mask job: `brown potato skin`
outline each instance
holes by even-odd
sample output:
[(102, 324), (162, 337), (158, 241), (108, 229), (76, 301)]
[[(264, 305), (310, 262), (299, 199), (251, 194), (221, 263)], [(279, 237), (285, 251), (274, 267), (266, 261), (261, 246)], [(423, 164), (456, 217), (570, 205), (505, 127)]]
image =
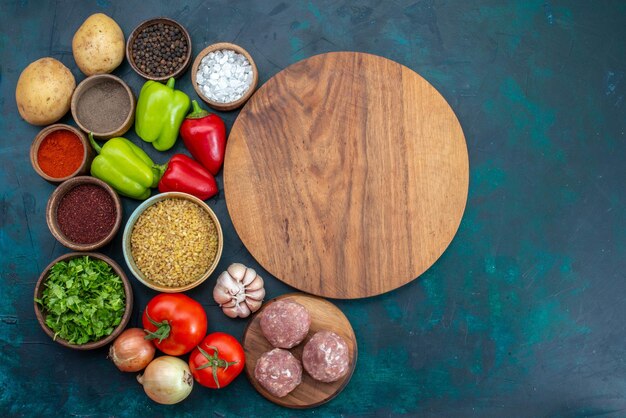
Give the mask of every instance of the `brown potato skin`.
[(35, 125), (46, 125), (56, 122), (66, 114), (70, 108), (71, 98), (76, 85), (75, 79), (70, 70), (55, 58), (45, 57), (31, 63), (23, 70), (18, 80), (16, 88), (16, 103), (21, 117), (29, 123)]
[(125, 45), (124, 35), (122, 30), (118, 24), (110, 17), (101, 13), (97, 13), (88, 17), (78, 29), (75, 34), (72, 41), (72, 49), (74, 58), (81, 71), (88, 76), (96, 74), (110, 73), (122, 63), (124, 57)]

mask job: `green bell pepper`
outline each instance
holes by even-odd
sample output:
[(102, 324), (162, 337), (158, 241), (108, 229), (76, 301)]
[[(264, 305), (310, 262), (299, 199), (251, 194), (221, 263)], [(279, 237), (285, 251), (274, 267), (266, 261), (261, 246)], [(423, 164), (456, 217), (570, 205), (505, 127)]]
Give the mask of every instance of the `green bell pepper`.
[(162, 171), (142, 149), (127, 139), (120, 137), (110, 139), (101, 147), (96, 143), (92, 134), (90, 132), (89, 137), (92, 146), (99, 155), (95, 157), (91, 165), (91, 175), (107, 183), (122, 195), (136, 199), (143, 200), (149, 197), (151, 193), (150, 189), (156, 187), (162, 175)]
[(165, 151), (173, 147), (178, 136), (180, 127), (190, 107), (190, 99), (183, 91), (174, 90), (175, 78), (170, 78), (166, 85), (150, 80), (144, 84), (140, 92), (136, 108), (135, 131), (138, 136), (145, 141), (151, 143), (159, 151)]

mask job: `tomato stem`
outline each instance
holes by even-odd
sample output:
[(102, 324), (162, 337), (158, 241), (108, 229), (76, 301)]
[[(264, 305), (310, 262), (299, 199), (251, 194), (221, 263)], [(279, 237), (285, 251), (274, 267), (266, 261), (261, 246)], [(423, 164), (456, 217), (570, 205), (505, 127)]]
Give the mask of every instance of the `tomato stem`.
[(170, 335), (171, 327), (166, 319), (161, 322), (157, 322), (150, 317), (148, 313), (147, 308), (145, 312), (147, 318), (153, 325), (157, 327), (157, 330), (153, 332), (146, 329), (143, 330), (148, 334), (144, 337), (147, 341), (148, 340), (158, 339), (160, 343)]
[(219, 358), (219, 352), (216, 346), (209, 346), (207, 347), (215, 351), (213, 355), (209, 354), (199, 346), (196, 346), (200, 352), (208, 361), (204, 364), (196, 368), (196, 370), (204, 369), (210, 367), (212, 368), (212, 372), (215, 383), (218, 389), (220, 388), (219, 380), (217, 374), (218, 368), (223, 368), (225, 372), (230, 365), (238, 364), (238, 361), (228, 362), (226, 360)]

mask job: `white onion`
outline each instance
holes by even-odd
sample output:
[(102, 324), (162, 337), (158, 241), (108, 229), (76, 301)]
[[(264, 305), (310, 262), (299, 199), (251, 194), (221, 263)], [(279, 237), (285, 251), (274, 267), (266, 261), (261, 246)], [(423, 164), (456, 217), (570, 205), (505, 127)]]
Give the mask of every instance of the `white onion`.
[(121, 334), (117, 338), (110, 348), (109, 353), (109, 357), (119, 369), (124, 372), (136, 372), (145, 368), (152, 360), (155, 354), (155, 345), (150, 341), (145, 339), (146, 334), (143, 329), (137, 328), (131, 328), (126, 330)]
[(150, 363), (145, 370), (143, 375), (137, 377), (138, 382), (142, 385), (147, 395), (154, 401), (161, 404), (174, 404), (182, 401), (191, 393), (193, 386), (193, 377), (186, 362), (178, 358), (170, 356), (163, 356), (157, 358)]

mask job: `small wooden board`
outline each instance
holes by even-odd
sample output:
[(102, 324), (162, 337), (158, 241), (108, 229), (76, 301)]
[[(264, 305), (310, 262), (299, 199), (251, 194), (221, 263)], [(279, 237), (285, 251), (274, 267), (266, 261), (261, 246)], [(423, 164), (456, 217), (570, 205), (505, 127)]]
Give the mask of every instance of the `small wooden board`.
[[(315, 296), (301, 293), (292, 293), (277, 297), (265, 303), (249, 322), (244, 333), (243, 342), (246, 359), (245, 372), (253, 386), (262, 396), (279, 405), (291, 408), (309, 408), (318, 406), (332, 399), (342, 391), (350, 380), (357, 362), (357, 344), (354, 332), (350, 323), (346, 317), (337, 306), (326, 300)], [(260, 316), (264, 309), (277, 300), (293, 300), (307, 308), (311, 317), (311, 324), (309, 334), (301, 344), (289, 350), (297, 358), (301, 360), (304, 346), (317, 331), (326, 330), (332, 331), (344, 338), (348, 345), (350, 356), (350, 370), (342, 379), (331, 383), (316, 382), (303, 368), (302, 383), (286, 396), (281, 398), (275, 397), (264, 389), (254, 377), (254, 370), (257, 361), (262, 354), (274, 348), (263, 335), (260, 326)]]
[(224, 167), (224, 184), (227, 206), (235, 228), (248, 250), (263, 267), (277, 278), (302, 291), (330, 298), (357, 298), (377, 295), (398, 288), (419, 276), (438, 259), (453, 239), (462, 218), (468, 193), (469, 167), (465, 138), (454, 112), (436, 89), (414, 71), (391, 60), (365, 53), (339, 52), (319, 55), (299, 62), (278, 73), (257, 91), (239, 115), (229, 136)]

